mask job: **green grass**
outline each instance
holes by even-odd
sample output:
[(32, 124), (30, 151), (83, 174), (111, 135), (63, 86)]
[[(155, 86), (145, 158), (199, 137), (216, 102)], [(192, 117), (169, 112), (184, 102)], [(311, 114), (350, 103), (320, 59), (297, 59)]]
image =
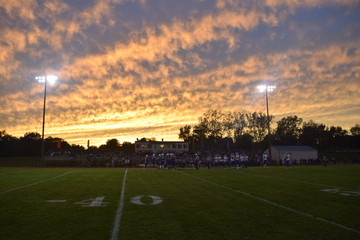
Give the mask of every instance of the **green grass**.
[(41, 166), (40, 157), (41, 156), (31, 156), (29, 157), (0, 157), (0, 167), (37, 167)]
[[(243, 239), (360, 239), (360, 194), (360, 165), (351, 166), (307, 167), (293, 167), (288, 169), (284, 167), (236, 169), (167, 170), (149, 169), (128, 169), (124, 194), (124, 207), (119, 230), (119, 239)], [(123, 179), (126, 169), (34, 168), (0, 168), (0, 239), (110, 239), (122, 189)], [(105, 206), (87, 207), (75, 203), (84, 202), (90, 203), (99, 197), (104, 197)], [(131, 198), (143, 195), (142, 202), (146, 205), (137, 205), (130, 202)], [(151, 206), (152, 200), (149, 195), (162, 197), (163, 203)], [(337, 193), (325, 192), (321, 189), (339, 189)], [(346, 196), (339, 194), (350, 190), (354, 196)], [(66, 202), (45, 202), (48, 200), (66, 200)]]

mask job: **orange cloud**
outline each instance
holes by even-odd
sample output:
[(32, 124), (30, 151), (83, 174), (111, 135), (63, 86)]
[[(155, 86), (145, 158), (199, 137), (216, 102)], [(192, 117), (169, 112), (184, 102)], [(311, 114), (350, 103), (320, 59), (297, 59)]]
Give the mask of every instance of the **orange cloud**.
[[(105, 143), (106, 139), (115, 137), (133, 141), (138, 137), (166, 137), (172, 140), (177, 139), (178, 129), (185, 124), (195, 124), (202, 113), (209, 108), (216, 108), (225, 111), (265, 111), (264, 96), (256, 92), (256, 85), (266, 81), (274, 82), (278, 87), (270, 96), (271, 113), (278, 117), (295, 114), (308, 119), (313, 118), (323, 120), (330, 125), (341, 121), (348, 127), (356, 121), (355, 111), (360, 104), (356, 97), (359, 92), (358, 78), (360, 73), (359, 40), (344, 42), (340, 44), (336, 41), (313, 48), (294, 46), (290, 48), (268, 49), (272, 42), (282, 40), (275, 28), (285, 23), (286, 18), (298, 8), (337, 4), (346, 4), (340, 1), (304, 1), (301, 6), (295, 1), (266, 1), (265, 5), (272, 11), (265, 11), (263, 4), (256, 3), (250, 7), (247, 1), (217, 1), (217, 10), (193, 14), (185, 18), (175, 17), (168, 21), (144, 24), (118, 39), (114, 38), (105, 43), (87, 32), (92, 26), (100, 36), (109, 28), (116, 26), (120, 21), (113, 10), (113, 5), (124, 1), (96, 1), (93, 5), (77, 11), (61, 1), (47, 3), (43, 6), (50, 12), (45, 15), (52, 28), (42, 28), (37, 24), (33, 9), (38, 7), (35, 2), (25, 3), (23, 11), (17, 0), (2, 5), (10, 17), (19, 16), (35, 24), (25, 30), (6, 28), (2, 30), (0, 38), (7, 46), (0, 45), (0, 74), (4, 79), (0, 84), (9, 88), (25, 81), (20, 78), (14, 81), (15, 72), (25, 64), (18, 54), (24, 54), (23, 58), (38, 58), (54, 54), (61, 60), (61, 67), (43, 67), (48, 71), (58, 74), (60, 83), (48, 89), (47, 134), (64, 138), (75, 143), (85, 144), (87, 139), (95, 139), (96, 144)], [(40, 131), (43, 86), (36, 83), (26, 84), (28, 88), (11, 92), (0, 98), (3, 108), (0, 113), (7, 118), (0, 127), (7, 129), (10, 134), (23, 134), (27, 131)], [(312, 44), (306, 32), (294, 21), (285, 27), (294, 38), (305, 46)], [(25, 70), (35, 74), (37, 70), (28, 65)], [(269, 30), (264, 33), (259, 30), (259, 25)], [(287, 6), (285, 13), (280, 10), (281, 6)], [(249, 39), (248, 34), (254, 34), (257, 38)], [(141, 1), (142, 7), (151, 2)], [(78, 50), (82, 54), (76, 54), (72, 49)], [(30, 77), (27, 73), (20, 76)], [(344, 111), (352, 112), (347, 116)], [(64, 13), (68, 18), (60, 17)], [(92, 51), (86, 51), (90, 46)]]

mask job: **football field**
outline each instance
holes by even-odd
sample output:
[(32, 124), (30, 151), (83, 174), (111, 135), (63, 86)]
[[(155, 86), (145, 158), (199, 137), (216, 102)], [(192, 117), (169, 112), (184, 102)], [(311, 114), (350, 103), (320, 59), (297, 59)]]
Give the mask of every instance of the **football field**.
[(360, 165), (350, 165), (348, 166), (271, 167), (266, 169), (258, 167), (237, 170), (229, 168), (213, 169), (183, 169), (169, 170), (165, 169), (77, 168), (0, 168), (0, 239), (83, 239), (121, 239), (125, 240), (156, 239), (192, 239), (196, 240), (229, 239), (360, 239)]

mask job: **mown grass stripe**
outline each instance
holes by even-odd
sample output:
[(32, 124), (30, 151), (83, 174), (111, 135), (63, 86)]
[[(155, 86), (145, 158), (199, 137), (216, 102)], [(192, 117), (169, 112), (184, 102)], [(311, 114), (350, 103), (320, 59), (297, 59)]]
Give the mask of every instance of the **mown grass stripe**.
[(215, 185), (224, 189), (225, 189), (239, 193), (248, 197), (256, 199), (274, 206), (290, 211), (299, 215), (305, 216), (319, 221), (333, 225), (346, 230), (360, 234), (360, 231), (332, 221), (324, 219), (324, 218), (314, 216), (310, 214), (282, 205), (263, 198), (244, 192), (236, 189), (219, 184), (205, 179), (197, 176), (195, 176), (181, 172), (179, 172), (180, 174), (192, 177), (201, 181)]
[(310, 182), (306, 181), (298, 180), (294, 180), (280, 177), (272, 176), (261, 175), (257, 174), (249, 173), (248, 172), (246, 173), (242, 172), (242, 174), (254, 176), (259, 177), (269, 178), (283, 180), (290, 182), (294, 182), (304, 184), (318, 186), (323, 187), (327, 187), (341, 189), (355, 191), (357, 191), (357, 189), (350, 188), (337, 186), (323, 184)]
[(119, 230), (120, 226), (121, 218), (123, 211), (124, 203), (124, 199), (125, 185), (127, 173), (128, 169), (126, 169), (123, 179), (122, 186), (122, 188), (119, 202), (115, 217), (114, 224), (111, 236), (111, 240), (117, 240), (119, 237)]
[(64, 173), (60, 175), (47, 179), (41, 181), (26, 185), (22, 186), (7, 190), (6, 191), (0, 192), (0, 195), (3, 194), (15, 191), (21, 189), (32, 186), (46, 182), (62, 177), (71, 173), (72, 172), (67, 172), (65, 173)]
[(3, 175), (10, 174), (11, 173), (15, 173), (17, 171), (10, 171), (8, 172), (2, 172), (1, 171), (0, 176)]

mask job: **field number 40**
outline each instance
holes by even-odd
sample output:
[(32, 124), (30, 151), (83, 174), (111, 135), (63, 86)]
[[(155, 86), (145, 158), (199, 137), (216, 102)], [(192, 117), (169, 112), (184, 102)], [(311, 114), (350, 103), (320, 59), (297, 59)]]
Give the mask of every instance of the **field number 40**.
[[(163, 202), (163, 200), (161, 197), (150, 195), (145, 196), (143, 195), (139, 195), (141, 196), (136, 196), (130, 199), (130, 200), (133, 204), (142, 205), (155, 205), (159, 204)], [(73, 203), (76, 204), (80, 205), (83, 207), (101, 207), (106, 206), (110, 203), (104, 202), (105, 196), (95, 198), (91, 198)], [(65, 200), (48, 200), (44, 202), (55, 203), (63, 203), (67, 201)]]
[(108, 202), (105, 202), (103, 201), (105, 197), (104, 196), (100, 196), (102, 197), (92, 198), (85, 200), (73, 203), (76, 204), (78, 204), (82, 206), (83, 207), (94, 207), (107, 206)]

